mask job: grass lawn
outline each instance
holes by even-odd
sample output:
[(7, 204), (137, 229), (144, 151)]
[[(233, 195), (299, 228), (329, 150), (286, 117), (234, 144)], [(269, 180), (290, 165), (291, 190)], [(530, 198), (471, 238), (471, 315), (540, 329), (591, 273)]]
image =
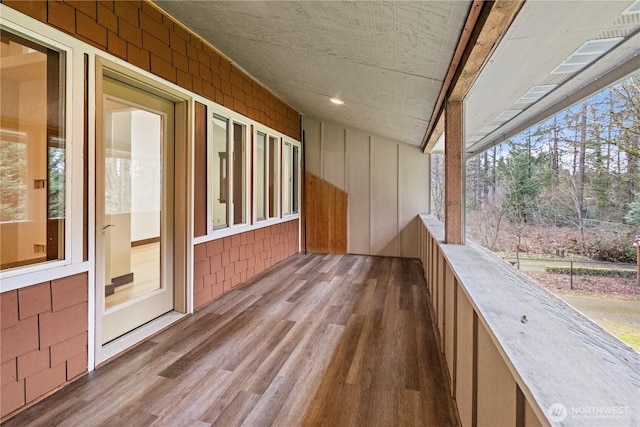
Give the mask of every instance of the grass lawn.
[(602, 296), (570, 295), (563, 293), (558, 295), (575, 308), (636, 350), (640, 352), (640, 299), (636, 298), (609, 296)]
[(640, 352), (640, 330), (632, 325), (626, 324), (628, 323), (614, 322), (600, 321), (599, 324), (621, 340), (629, 345), (636, 350)]

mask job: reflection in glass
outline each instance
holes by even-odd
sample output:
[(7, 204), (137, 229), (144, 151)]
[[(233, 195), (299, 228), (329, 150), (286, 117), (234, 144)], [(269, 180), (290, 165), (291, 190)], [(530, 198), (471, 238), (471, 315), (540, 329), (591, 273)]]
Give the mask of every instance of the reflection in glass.
[(212, 146), (214, 158), (212, 162), (212, 178), (213, 222), (213, 229), (224, 228), (228, 226), (228, 210), (227, 206), (228, 194), (228, 164), (227, 160), (228, 144), (228, 120), (214, 116), (213, 121), (213, 125)]
[(2, 68), (0, 75), (1, 88), (0, 107), (0, 236), (0, 270), (8, 269), (47, 261), (64, 259), (66, 178), (65, 97), (65, 79), (64, 54), (50, 49), (1, 29), (0, 58)]
[(245, 207), (246, 193), (246, 158), (245, 145), (246, 141), (245, 130), (246, 126), (235, 122), (233, 125), (233, 211), (234, 215), (233, 220), (233, 224), (244, 224), (246, 221), (246, 211)]
[(277, 155), (278, 139), (274, 137), (269, 137), (268, 154), (268, 217), (273, 218), (277, 216), (277, 196), (276, 192), (277, 184)]
[(283, 147), (282, 159), (283, 165), (282, 201), (283, 205), (283, 214), (288, 215), (292, 213), (292, 200), (291, 196), (292, 182), (292, 145), (286, 142)]
[(257, 217), (258, 220), (263, 220), (266, 218), (265, 191), (265, 187), (266, 181), (265, 177), (266, 169), (265, 165), (266, 161), (266, 135), (259, 132), (257, 133), (256, 148), (257, 153), (256, 156), (256, 195), (257, 199), (256, 203)]
[(105, 267), (105, 281), (107, 288), (106, 308), (112, 307), (162, 287), (160, 255), (162, 250), (161, 243), (162, 174), (163, 116), (105, 97), (104, 130), (104, 145), (105, 225), (104, 229)]

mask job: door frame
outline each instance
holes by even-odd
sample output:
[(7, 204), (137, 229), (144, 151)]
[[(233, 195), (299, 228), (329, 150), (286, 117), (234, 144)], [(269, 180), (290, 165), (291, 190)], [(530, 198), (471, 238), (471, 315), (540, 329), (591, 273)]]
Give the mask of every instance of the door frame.
[[(96, 367), (183, 317), (187, 313), (192, 311), (192, 304), (189, 291), (193, 286), (189, 286), (192, 269), (188, 267), (192, 259), (192, 235), (191, 231), (192, 197), (192, 182), (191, 113), (193, 98), (182, 91), (163, 82), (150, 74), (136, 71), (120, 63), (96, 55), (95, 62), (95, 91), (93, 95), (95, 103), (95, 116), (94, 142), (102, 137), (104, 131), (102, 118), (103, 104), (103, 76), (107, 76), (174, 102), (175, 131), (174, 142), (174, 305), (173, 311), (152, 321), (105, 345), (101, 344), (102, 330), (102, 319), (105, 297), (101, 275), (93, 274), (93, 283), (95, 299), (94, 316), (94, 363)], [(102, 232), (97, 225), (98, 213), (101, 208), (97, 195), (93, 193), (94, 251), (95, 270), (103, 250), (97, 244), (97, 233)], [(96, 183), (97, 152), (95, 144), (92, 155), (94, 162), (92, 182)]]

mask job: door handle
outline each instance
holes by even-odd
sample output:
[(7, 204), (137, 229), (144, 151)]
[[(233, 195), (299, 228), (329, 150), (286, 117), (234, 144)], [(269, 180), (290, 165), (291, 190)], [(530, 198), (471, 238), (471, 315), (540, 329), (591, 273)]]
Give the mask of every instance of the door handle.
[(115, 227), (115, 225), (113, 224), (109, 224), (105, 226), (102, 229), (103, 231), (110, 227)]

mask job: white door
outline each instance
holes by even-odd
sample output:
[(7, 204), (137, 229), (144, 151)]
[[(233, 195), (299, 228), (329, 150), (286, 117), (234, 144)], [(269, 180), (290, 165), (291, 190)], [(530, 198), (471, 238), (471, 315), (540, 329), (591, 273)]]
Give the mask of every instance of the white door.
[(104, 292), (104, 298), (99, 297), (102, 329), (101, 343), (105, 344), (174, 309), (174, 102), (105, 76), (102, 81), (103, 93), (97, 117), (102, 122), (98, 129), (96, 156), (96, 276), (98, 292)]

